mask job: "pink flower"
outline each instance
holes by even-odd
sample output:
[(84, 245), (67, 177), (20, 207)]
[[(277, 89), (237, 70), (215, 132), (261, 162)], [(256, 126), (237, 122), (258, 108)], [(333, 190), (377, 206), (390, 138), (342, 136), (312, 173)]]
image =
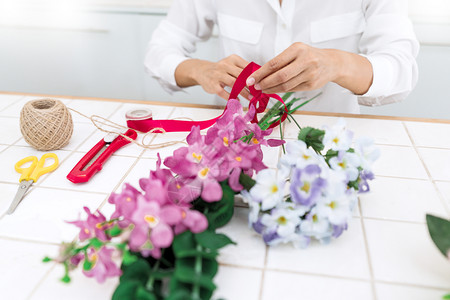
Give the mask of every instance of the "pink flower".
[(111, 217), (113, 219), (123, 217), (118, 223), (121, 228), (126, 228), (130, 224), (129, 220), (136, 208), (137, 204), (137, 198), (141, 193), (131, 185), (126, 183), (121, 193), (117, 194), (113, 193), (108, 200), (108, 202), (115, 205), (115, 210)]
[(83, 273), (88, 277), (95, 277), (99, 283), (103, 283), (107, 277), (112, 277), (119, 276), (123, 273), (116, 265), (112, 260), (112, 256), (115, 249), (109, 248), (104, 246), (98, 251), (93, 248), (89, 248), (87, 254), (87, 259), (93, 264), (92, 268), (88, 271), (83, 270)]
[(110, 223), (106, 223), (106, 217), (97, 210), (93, 215), (90, 211), (88, 207), (83, 207), (88, 216), (86, 221), (85, 219), (84, 221), (80, 220), (68, 222), (67, 223), (73, 224), (80, 228), (79, 237), (81, 241), (94, 237), (96, 237), (102, 241), (110, 240), (105, 233), (105, 230), (111, 227)]
[(206, 217), (201, 213), (195, 210), (191, 210), (187, 208), (185, 208), (182, 212), (182, 221), (178, 224), (175, 227), (175, 234), (179, 234), (189, 229), (190, 231), (194, 233), (198, 233), (202, 232), (207, 229), (208, 225), (208, 222)]
[(150, 250), (160, 248), (165, 248), (170, 246), (173, 240), (173, 230), (171, 226), (174, 226), (181, 222), (182, 218), (182, 213), (180, 208), (172, 204), (161, 206), (157, 201), (149, 201), (142, 196), (138, 198), (138, 206), (131, 219), (134, 226), (129, 238), (129, 246), (132, 251), (140, 251), (145, 249)]

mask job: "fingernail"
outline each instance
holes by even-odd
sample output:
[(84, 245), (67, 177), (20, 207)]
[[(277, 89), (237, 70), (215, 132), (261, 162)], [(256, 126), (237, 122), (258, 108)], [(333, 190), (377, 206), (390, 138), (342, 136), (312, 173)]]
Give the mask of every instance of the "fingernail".
[(249, 102), (250, 101), (255, 97), (253, 95), (249, 95), (248, 98)]
[(254, 84), (255, 83), (255, 79), (253, 77), (249, 77), (251, 78), (248, 78), (246, 82), (247, 86), (250, 86)]
[(261, 90), (261, 88), (259, 84), (255, 84), (254, 86), (255, 90)]

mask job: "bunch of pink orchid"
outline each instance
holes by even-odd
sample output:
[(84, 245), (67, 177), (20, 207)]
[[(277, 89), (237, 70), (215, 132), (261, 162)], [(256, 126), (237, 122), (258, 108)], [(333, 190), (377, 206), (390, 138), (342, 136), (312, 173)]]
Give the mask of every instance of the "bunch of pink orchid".
[(250, 176), (266, 167), (262, 162), (263, 155), (261, 145), (277, 146), (284, 142), (279, 140), (265, 140), (272, 130), (261, 130), (259, 126), (250, 122), (254, 117), (256, 109), (252, 106), (246, 114), (238, 100), (229, 100), (224, 115), (207, 131), (206, 135), (201, 135), (199, 127), (193, 127), (191, 132), (187, 137), (188, 146), (175, 150), (172, 156), (165, 159), (164, 164), (170, 169), (162, 169), (159, 154), (156, 170), (150, 172), (149, 178), (143, 178), (139, 180), (140, 189), (135, 188), (129, 184), (125, 184), (122, 192), (110, 195), (109, 202), (116, 207), (109, 221), (99, 210), (93, 213), (85, 207), (87, 219), (70, 222), (80, 229), (78, 243), (66, 244), (62, 249), (61, 257), (56, 259), (66, 266), (65, 282), (69, 280), (68, 271), (82, 263), (84, 275), (95, 278), (101, 283), (108, 277), (120, 276), (121, 270), (116, 263), (138, 253), (144, 257), (161, 258), (161, 250), (171, 246), (175, 236), (189, 230), (193, 233), (201, 233), (209, 227), (206, 216), (197, 210), (195, 199), (207, 202), (221, 201), (223, 192), (220, 182), (228, 180), (228, 184), (236, 193), (244, 188), (238, 181), (242, 172)]
[(227, 179), (230, 186), (236, 193), (244, 188), (239, 182), (239, 177), (242, 172), (250, 176), (254, 173), (266, 168), (262, 161), (263, 155), (260, 145), (279, 146), (285, 141), (270, 139), (263, 139), (271, 133), (271, 129), (263, 131), (256, 123), (250, 123), (255, 114), (255, 106), (250, 106), (249, 110), (245, 115), (239, 100), (228, 100), (227, 109), (222, 117), (207, 131), (206, 135), (201, 135), (199, 127), (194, 127), (187, 138), (188, 147), (183, 147), (175, 150), (172, 157), (168, 157), (164, 163), (173, 172), (179, 175), (178, 182), (184, 192), (184, 201), (191, 201), (199, 197), (208, 202), (219, 201), (223, 195), (219, 182)]

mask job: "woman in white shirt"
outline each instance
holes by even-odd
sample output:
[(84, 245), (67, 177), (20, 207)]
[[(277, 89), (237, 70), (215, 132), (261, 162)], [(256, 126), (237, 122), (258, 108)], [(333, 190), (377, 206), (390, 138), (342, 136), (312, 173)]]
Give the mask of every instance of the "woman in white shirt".
[[(407, 14), (407, 0), (195, 0), (174, 0), (168, 16), (156, 29), (150, 42), (145, 62), (147, 70), (168, 91), (176, 91), (188, 86), (201, 85), (206, 92), (216, 94), (227, 100), (226, 87), (231, 87), (242, 69), (252, 60), (263, 66), (247, 79), (247, 85), (252, 85), (266, 93), (282, 93), (295, 90), (298, 97), (309, 98), (321, 91), (322, 95), (302, 108), (306, 110), (334, 112), (359, 113), (359, 104), (372, 106), (401, 101), (410, 93), (418, 80), (418, 71), (415, 59), (418, 53), (419, 46)], [(208, 39), (215, 24), (218, 25), (222, 60), (214, 62), (190, 58), (190, 54), (195, 51), (195, 42)], [(241, 94), (247, 98), (251, 97), (245, 89)]]

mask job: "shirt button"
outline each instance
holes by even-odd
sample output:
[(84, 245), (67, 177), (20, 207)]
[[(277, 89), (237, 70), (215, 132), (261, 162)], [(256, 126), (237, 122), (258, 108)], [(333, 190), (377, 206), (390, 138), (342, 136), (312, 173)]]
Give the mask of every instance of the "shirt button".
[(287, 29), (287, 25), (284, 23), (283, 22), (282, 27), (283, 29)]

